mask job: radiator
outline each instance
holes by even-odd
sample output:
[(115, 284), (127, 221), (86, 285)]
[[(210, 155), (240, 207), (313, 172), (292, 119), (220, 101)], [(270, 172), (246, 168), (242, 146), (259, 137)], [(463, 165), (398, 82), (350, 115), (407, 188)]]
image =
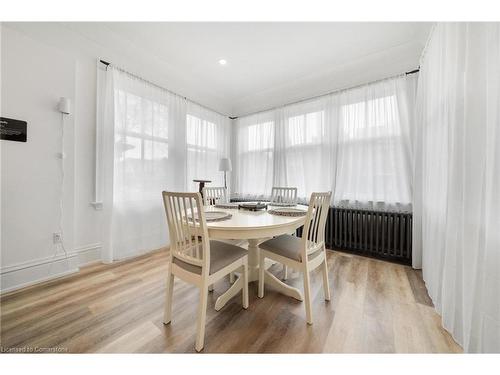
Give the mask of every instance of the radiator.
[[(411, 264), (412, 254), (412, 214), (405, 212), (381, 212), (348, 208), (330, 207), (326, 225), (325, 239), (327, 248), (349, 252), (357, 254), (390, 260), (406, 264)], [(302, 228), (298, 228), (297, 235), (301, 236)]]
[[(387, 212), (339, 207), (331, 207), (327, 218), (325, 235), (326, 247), (328, 248), (371, 257), (379, 258), (410, 265), (412, 261), (412, 214), (408, 212)], [(296, 230), (298, 236), (302, 236), (302, 227)], [(245, 201), (246, 199), (234, 199), (230, 201)]]

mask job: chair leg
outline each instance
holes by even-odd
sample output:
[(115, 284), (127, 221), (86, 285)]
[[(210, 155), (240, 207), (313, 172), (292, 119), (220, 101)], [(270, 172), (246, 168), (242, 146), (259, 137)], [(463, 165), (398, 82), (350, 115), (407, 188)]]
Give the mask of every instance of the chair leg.
[(264, 292), (265, 272), (265, 258), (262, 251), (260, 251), (259, 270), (259, 278), (258, 295), (259, 299), (264, 297)]
[(288, 278), (288, 269), (287, 265), (283, 265), (283, 280), (287, 280)]
[(204, 346), (205, 327), (206, 319), (206, 315), (208, 295), (208, 288), (205, 283), (200, 289), (200, 298), (198, 310), (197, 331), (197, 335), (195, 347), (196, 351), (198, 352), (202, 350)]
[(248, 282), (248, 264), (246, 261), (243, 266), (243, 286), (242, 297), (243, 299), (242, 304), (244, 309), (247, 309), (249, 305), (249, 301)]
[(170, 270), (171, 265), (169, 265), (169, 268), (167, 272), (166, 293), (165, 307), (164, 312), (164, 321), (163, 319), (164, 324), (168, 324), (171, 322), (172, 308), (173, 291), (174, 281), (174, 276), (171, 272), (171, 268)]
[(310, 277), (308, 269), (306, 269), (308, 268), (304, 269), (304, 293), (305, 301), (306, 315), (307, 323), (309, 324), (313, 324), (312, 311), (311, 300), (310, 281)]
[(323, 262), (322, 268), (323, 278), (323, 285), (325, 300), (329, 302), (331, 297), (330, 292), (328, 276), (328, 268), (326, 255), (325, 253), (325, 258)]

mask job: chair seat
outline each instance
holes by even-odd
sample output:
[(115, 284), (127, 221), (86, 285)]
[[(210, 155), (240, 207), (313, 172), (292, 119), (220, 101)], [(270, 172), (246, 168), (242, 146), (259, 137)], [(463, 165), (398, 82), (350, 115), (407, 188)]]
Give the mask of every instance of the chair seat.
[(298, 261), (301, 261), (301, 249), (303, 245), (302, 238), (289, 235), (285, 234), (286, 235), (281, 235), (271, 239), (264, 242), (259, 245), (260, 248), (284, 257)]
[[(285, 235), (281, 235), (271, 239), (264, 242), (259, 245), (260, 248), (269, 252), (297, 261), (302, 262), (301, 250), (303, 245), (302, 238), (286, 234)], [(318, 251), (315, 250), (314, 253), (310, 253), (307, 258), (310, 260), (318, 255)]]
[[(235, 245), (228, 243), (214, 240), (210, 240), (210, 274), (213, 274), (227, 266), (246, 255), (247, 255), (247, 250)], [(173, 263), (191, 273), (201, 274), (203, 268), (188, 263), (174, 257), (173, 259)]]

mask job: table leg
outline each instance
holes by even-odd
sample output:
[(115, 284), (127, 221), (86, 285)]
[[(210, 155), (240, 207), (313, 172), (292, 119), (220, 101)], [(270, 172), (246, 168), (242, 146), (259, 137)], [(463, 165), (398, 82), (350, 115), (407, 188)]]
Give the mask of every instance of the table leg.
[(215, 304), (215, 310), (218, 311), (224, 307), (228, 301), (232, 298), (242, 290), (243, 284), (243, 280), (242, 275), (239, 275), (237, 279), (231, 286), (228, 290), (218, 297)]
[[(248, 275), (249, 273), (248, 281), (250, 282), (258, 280), (259, 254), (259, 250), (258, 245), (261, 240), (256, 239), (248, 240)], [(215, 310), (218, 311), (232, 298), (242, 289), (243, 283), (241, 274), (235, 272), (236, 280), (227, 291), (220, 295), (216, 301), (215, 306)]]
[(258, 281), (259, 277), (258, 271), (259, 267), (259, 253), (260, 251), (258, 245), (263, 240), (255, 239), (249, 239), (248, 242), (248, 262), (249, 282)]
[(281, 293), (296, 299), (303, 302), (303, 297), (301, 291), (294, 287), (287, 285), (277, 278), (267, 270), (265, 272), (265, 284), (273, 286), (276, 289)]

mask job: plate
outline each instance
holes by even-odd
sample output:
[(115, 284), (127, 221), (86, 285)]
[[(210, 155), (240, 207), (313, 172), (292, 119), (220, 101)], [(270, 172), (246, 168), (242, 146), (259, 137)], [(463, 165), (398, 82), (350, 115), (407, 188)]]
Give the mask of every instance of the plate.
[(284, 208), (279, 208), (268, 210), (269, 213), (274, 215), (283, 216), (292, 216), (290, 217), (305, 216), (307, 213), (307, 211), (295, 208), (291, 208), (283, 207)]

